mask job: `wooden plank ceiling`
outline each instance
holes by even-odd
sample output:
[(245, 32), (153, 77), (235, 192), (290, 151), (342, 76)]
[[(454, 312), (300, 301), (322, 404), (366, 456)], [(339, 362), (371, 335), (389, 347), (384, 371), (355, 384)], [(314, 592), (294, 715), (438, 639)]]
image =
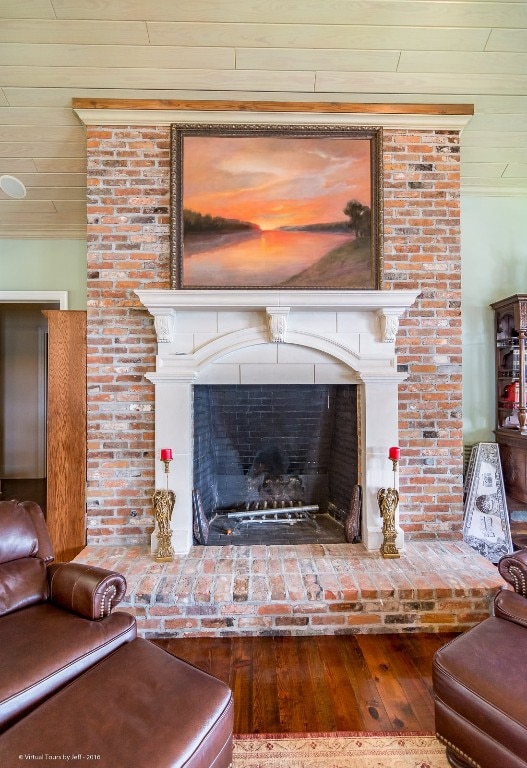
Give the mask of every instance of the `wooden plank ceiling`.
[(85, 130), (71, 107), (72, 98), (171, 99), (205, 99), (474, 104), (475, 115), (463, 131), (461, 161), (463, 194), (520, 195), (527, 194), (527, 3), (481, 0), (154, 0), (0, 0), (0, 174), (17, 175), (29, 189), (25, 200), (12, 200), (0, 190), (0, 237), (85, 237)]

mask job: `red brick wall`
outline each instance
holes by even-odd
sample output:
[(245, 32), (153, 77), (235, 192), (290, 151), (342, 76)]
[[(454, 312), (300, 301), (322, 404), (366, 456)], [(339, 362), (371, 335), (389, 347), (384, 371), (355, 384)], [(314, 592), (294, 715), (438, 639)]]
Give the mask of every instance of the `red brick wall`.
[(458, 537), (462, 521), (461, 283), (459, 176), (459, 138), (457, 132), (436, 131), (413, 133), (385, 130), (384, 135), (384, 289), (420, 288), (421, 293), (408, 318), (402, 320), (397, 339), (398, 365), (408, 367), (409, 378), (399, 389), (399, 421), (402, 456), (400, 479), (401, 505), (400, 520), (408, 538), (425, 538), (435, 534), (441, 538)]
[(145, 543), (152, 528), (151, 496), (154, 482), (154, 387), (143, 376), (155, 368), (156, 339), (152, 320), (134, 293), (135, 288), (169, 288), (169, 177), (170, 155), (168, 128), (134, 128), (87, 128), (88, 162), (88, 458), (87, 477), (88, 541)]
[[(134, 294), (134, 288), (169, 288), (169, 127), (88, 128), (88, 542), (93, 543), (146, 543), (152, 527), (151, 498), (154, 479), (154, 435), (153, 386), (144, 379), (144, 372), (154, 370), (155, 338), (152, 321)], [(458, 537), (462, 519), (462, 477), (459, 167), (459, 146), (457, 132), (384, 131), (384, 289), (420, 288), (422, 293), (408, 317), (401, 321), (397, 344), (399, 366), (408, 366), (409, 378), (400, 388), (401, 522), (408, 538)]]

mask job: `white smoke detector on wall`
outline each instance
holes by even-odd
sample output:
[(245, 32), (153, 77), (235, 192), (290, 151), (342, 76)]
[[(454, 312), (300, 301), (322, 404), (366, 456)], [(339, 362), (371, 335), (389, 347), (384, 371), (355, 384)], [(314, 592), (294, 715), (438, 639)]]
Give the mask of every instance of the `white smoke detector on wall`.
[(22, 181), (15, 177), (10, 175), (2, 175), (0, 178), (0, 189), (7, 195), (12, 198), (21, 199), (25, 197), (27, 193), (26, 188)]

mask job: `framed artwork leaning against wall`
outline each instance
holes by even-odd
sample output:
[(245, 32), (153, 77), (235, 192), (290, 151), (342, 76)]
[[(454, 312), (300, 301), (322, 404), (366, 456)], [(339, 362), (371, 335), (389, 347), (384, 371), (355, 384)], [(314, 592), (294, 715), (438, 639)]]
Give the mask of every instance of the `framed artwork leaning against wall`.
[(171, 231), (172, 287), (182, 289), (379, 289), (382, 277), (382, 129), (324, 125), (240, 125), (174, 124), (171, 128)]
[(465, 542), (493, 563), (497, 563), (499, 559), (513, 551), (509, 517), (498, 443), (479, 442), (472, 449), (466, 475), (465, 488), (463, 537)]

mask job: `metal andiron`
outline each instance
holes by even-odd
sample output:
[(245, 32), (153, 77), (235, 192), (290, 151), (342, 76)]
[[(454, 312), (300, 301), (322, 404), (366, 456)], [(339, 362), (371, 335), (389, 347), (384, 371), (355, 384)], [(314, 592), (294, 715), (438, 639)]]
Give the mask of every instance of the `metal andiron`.
[(158, 541), (156, 553), (154, 558), (156, 562), (168, 562), (173, 560), (174, 554), (173, 548), (171, 542), (171, 518), (175, 502), (175, 495), (173, 491), (169, 490), (168, 485), (169, 464), (172, 459), (172, 453), (171, 449), (161, 449), (161, 458), (165, 467), (167, 489), (155, 490), (152, 498), (157, 526), (157, 533)]
[[(383, 542), (380, 549), (381, 553), (384, 558), (399, 558), (400, 554), (396, 545), (396, 537), (397, 535), (395, 522), (396, 516), (396, 512), (399, 501), (399, 493), (395, 487), (380, 488), (377, 495), (380, 512), (383, 522)], [(389, 457), (392, 461), (394, 476), (394, 486), (396, 485), (395, 480), (400, 452), (400, 448), (390, 448)]]

